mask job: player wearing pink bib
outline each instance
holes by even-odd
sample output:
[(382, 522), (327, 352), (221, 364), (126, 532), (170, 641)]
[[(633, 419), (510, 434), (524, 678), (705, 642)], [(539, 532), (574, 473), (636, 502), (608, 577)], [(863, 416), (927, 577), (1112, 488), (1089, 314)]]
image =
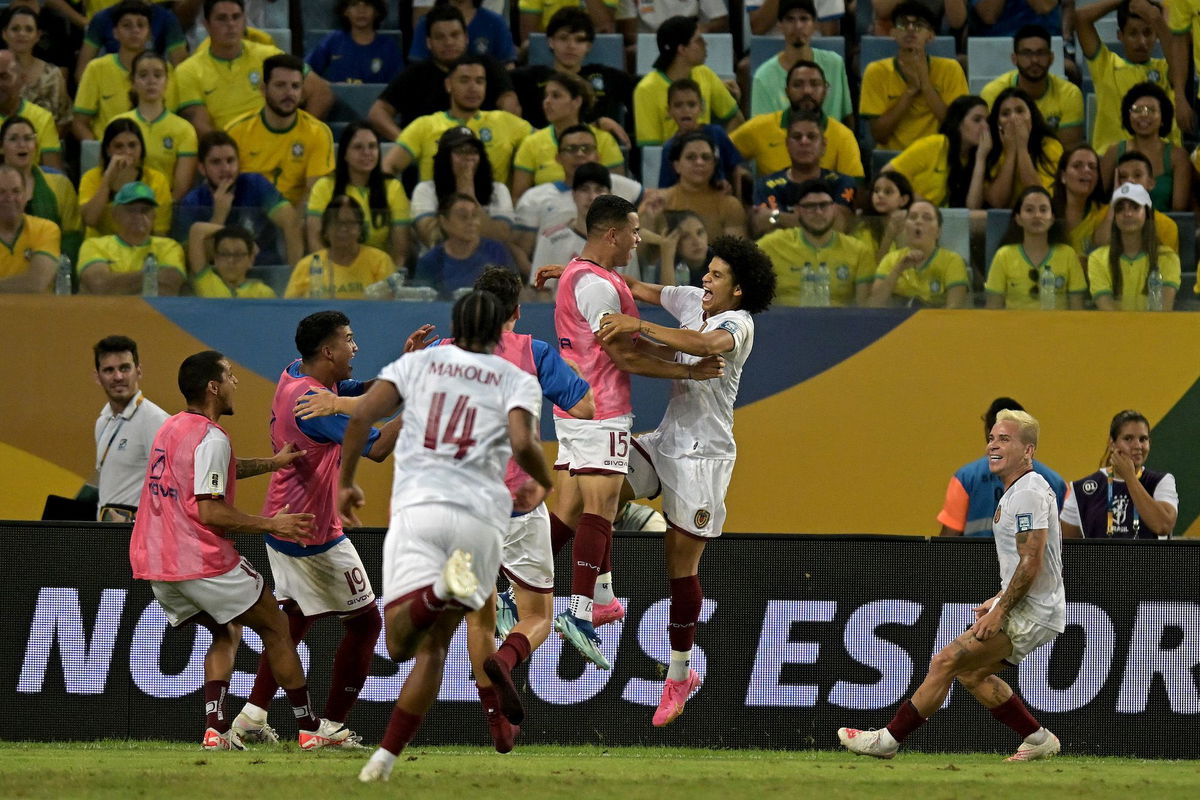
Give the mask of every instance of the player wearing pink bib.
[(633, 205), (617, 195), (601, 195), (594, 200), (586, 216), (587, 240), (579, 256), (562, 271), (556, 299), (555, 322), (561, 352), (579, 364), (584, 378), (592, 386), (596, 409), (594, 420), (571, 419), (556, 408), (555, 431), (560, 445), (555, 469), (570, 471), (562, 485), (552, 525), (557, 542), (565, 542), (574, 528), (571, 609), (555, 618), (555, 628), (600, 669), (610, 669), (593, 626), (623, 618), (624, 613), (611, 588), (612, 523), (628, 464), (632, 418), (628, 374), (665, 378), (703, 380), (721, 375), (721, 359), (715, 356), (693, 364), (676, 363), (671, 356), (639, 343), (636, 336), (616, 337), (606, 342), (595, 337), (603, 317), (614, 312), (637, 316), (632, 294), (615, 269), (628, 264), (640, 240), (638, 215)]
[(260, 634), (271, 669), (285, 689), (300, 727), (300, 747), (306, 749), (323, 746), (317, 737), (329, 724), (312, 715), (303, 670), (287, 630), (287, 622), (259, 573), (239, 554), (228, 539), (231, 533), (266, 532), (290, 541), (303, 541), (310, 536), (313, 516), (306, 513), (287, 513), (286, 507), (270, 518), (243, 514), (232, 505), (234, 480), (284, 468), (301, 453), (289, 445), (270, 459), (235, 460), (228, 436), (217, 423), (221, 416), (232, 413), (237, 381), (228, 360), (216, 351), (205, 351), (186, 358), (179, 370), (178, 383), (188, 410), (167, 419), (155, 437), (130, 544), (130, 560), (134, 577), (151, 581), (153, 593), (173, 627), (191, 621), (206, 628), (213, 636), (205, 658), (206, 729), (202, 743), (205, 749), (244, 749), (239, 736), (231, 729), (223, 708), (243, 624)]
[[(278, 451), (292, 443), (306, 454), (272, 476), (263, 512), (267, 516), (285, 507), (314, 514), (314, 537), (302, 545), (269, 535), (264, 537), (275, 583), (275, 593), (287, 615), (293, 641), (300, 642), (319, 616), (336, 614), (345, 630), (333, 662), (331, 683), (324, 716), (342, 726), (328, 744), (343, 747), (356, 745), (360, 738), (343, 725), (365, 681), (382, 624), (371, 585), (355, 547), (343, 531), (336, 504), (341, 445), (348, 417), (342, 413), (313, 419), (297, 417), (295, 407), (299, 397), (328, 391), (340, 396), (360, 396), (369, 385), (351, 379), (353, 359), (358, 349), (347, 317), (339, 311), (321, 311), (302, 319), (297, 328), (294, 341), (301, 358), (288, 366), (280, 376), (272, 406), (270, 430), (273, 449)], [(266, 659), (262, 658), (248, 702), (232, 725), (245, 741), (274, 742), (278, 739), (267, 721), (267, 708), (278, 687)], [(382, 462), (394, 448), (400, 418), (370, 432), (363, 456)]]
[[(353, 484), (357, 463), (371, 422), (403, 408), (403, 424), (396, 450), (391, 519), (383, 551), (383, 591), (388, 654), (399, 663), (415, 656), (415, 663), (399, 695), (382, 742), (358, 776), (364, 782), (387, 780), (397, 756), (410, 741), (439, 691), (449, 641), (466, 611), (479, 609), (490, 601), (499, 566), (505, 530), (511, 510), (527, 511), (539, 505), (552, 481), (533, 429), (542, 401), (536, 379), (493, 353), (506, 319), (496, 297), (489, 292), (475, 291), (458, 300), (452, 312), (453, 345), (408, 353), (385, 368), (355, 410), (344, 437), (338, 510), (353, 520), (354, 508), (362, 504), (362, 492)], [(510, 456), (534, 477), (512, 497), (502, 479)], [(518, 725), (525, 714), (515, 693), (503, 709), (511, 724)]]
[(627, 279), (635, 299), (663, 307), (680, 322), (680, 328), (669, 328), (629, 316), (614, 314), (602, 319), (600, 336), (605, 340), (637, 332), (678, 351), (677, 359), (686, 364), (714, 354), (725, 358), (725, 371), (720, 379), (705, 382), (673, 381), (668, 408), (656, 431), (634, 439), (625, 491), (632, 498), (663, 496), (663, 512), (668, 524), (664, 543), (671, 598), (668, 629), (671, 655), (660, 704), (653, 718), (654, 726), (664, 726), (679, 717), (690, 694), (700, 686), (701, 677), (689, 664), (703, 598), (698, 573), (699, 562), (707, 541), (720, 536), (725, 518), (725, 499), (736, 455), (733, 427), (734, 406), (744, 366), (752, 348), (755, 328), (752, 315), (767, 310), (774, 296), (776, 280), (771, 260), (749, 239), (723, 236), (713, 240), (711, 262), (701, 288), (686, 286), (660, 286)]

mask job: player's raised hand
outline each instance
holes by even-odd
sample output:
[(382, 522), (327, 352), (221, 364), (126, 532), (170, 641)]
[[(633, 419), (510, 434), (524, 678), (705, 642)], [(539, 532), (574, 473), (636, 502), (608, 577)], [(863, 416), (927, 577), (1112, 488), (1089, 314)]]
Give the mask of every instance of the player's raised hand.
[(423, 350), (434, 338), (432, 335), (435, 329), (434, 324), (424, 324), (417, 329), (407, 337), (403, 350), (404, 354), (416, 351)]
[(327, 389), (321, 388), (305, 394), (298, 398), (293, 409), (293, 413), (298, 419), (303, 420), (336, 414), (336, 404), (337, 396)]
[(534, 283), (535, 288), (539, 289), (543, 289), (544, 285), (547, 280), (559, 278), (565, 270), (565, 267), (561, 265), (546, 265), (538, 269), (535, 274)]
[(360, 487), (356, 485), (349, 487), (343, 487), (339, 490), (338, 499), (338, 511), (343, 523), (352, 527), (362, 527), (362, 523), (356, 515), (355, 511), (365, 505), (365, 497)]
[(281, 469), (287, 466), (297, 459), (305, 455), (307, 451), (297, 449), (294, 444), (288, 441), (271, 459), (273, 466), (273, 471)]
[(271, 533), (279, 538), (298, 542), (302, 542), (312, 537), (314, 515), (310, 513), (287, 513), (290, 506), (286, 504), (271, 520)]
[(642, 324), (640, 318), (618, 313), (611, 313), (605, 315), (601, 320), (598, 334), (602, 341), (608, 343), (619, 336), (632, 334), (638, 332)]
[(688, 375), (689, 379), (698, 381), (718, 378), (722, 376), (725, 362), (722, 357), (714, 355), (706, 357), (689, 366)]
[(519, 513), (526, 513), (538, 507), (548, 494), (548, 490), (534, 479), (530, 478), (517, 489), (513, 499), (513, 510)]

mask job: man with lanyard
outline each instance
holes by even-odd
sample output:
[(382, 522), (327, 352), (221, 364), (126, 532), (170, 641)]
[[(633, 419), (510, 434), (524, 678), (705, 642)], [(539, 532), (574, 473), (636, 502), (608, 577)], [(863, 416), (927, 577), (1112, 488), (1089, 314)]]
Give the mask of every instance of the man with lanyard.
[(101, 340), (94, 346), (95, 378), (108, 399), (95, 424), (96, 464), (94, 475), (82, 489), (77, 499), (98, 501), (98, 521), (131, 522), (135, 516), (154, 436), (169, 415), (161, 408), (144, 397), (139, 386), (142, 375), (136, 341), (124, 336), (112, 335)]

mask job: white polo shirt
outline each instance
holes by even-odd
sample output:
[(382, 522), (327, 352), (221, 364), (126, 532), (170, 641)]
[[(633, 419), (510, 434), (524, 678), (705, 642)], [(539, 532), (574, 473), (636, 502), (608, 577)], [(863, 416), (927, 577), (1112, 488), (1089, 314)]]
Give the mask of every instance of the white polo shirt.
[(109, 403), (103, 406), (95, 425), (96, 453), (96, 467), (98, 474), (99, 508), (113, 504), (137, 507), (153, 441), (159, 429), (169, 416), (165, 411), (149, 400), (139, 391), (122, 412), (114, 414)]

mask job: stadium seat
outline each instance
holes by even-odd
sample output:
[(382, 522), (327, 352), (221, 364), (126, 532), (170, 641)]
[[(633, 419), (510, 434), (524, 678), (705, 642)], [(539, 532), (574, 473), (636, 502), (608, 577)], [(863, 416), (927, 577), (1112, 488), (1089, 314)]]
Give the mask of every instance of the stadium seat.
[(1090, 139), (1094, 126), (1096, 113), (1097, 99), (1095, 92), (1088, 92), (1085, 97), (1085, 130), (1084, 128), (1085, 139)]
[[(750, 44), (750, 72), (752, 76), (762, 64), (779, 53), (783, 46), (783, 39), (777, 36), (752, 36)], [(829, 37), (813, 37), (810, 43), (813, 48), (833, 51), (845, 58), (845, 39), (839, 35)]]
[(81, 142), (80, 163), (80, 174), (81, 176), (94, 167), (98, 166), (100, 161), (100, 152), (101, 142), (98, 140), (88, 140)]
[[(942, 232), (939, 242), (940, 247), (963, 255), (970, 268), (970, 237), (969, 210), (964, 208), (941, 208), (943, 220)], [(974, 290), (974, 286), (968, 288), (970, 292)]]
[[(866, 65), (875, 61), (896, 56), (898, 49), (898, 43), (889, 36), (862, 36), (859, 63), (859, 71), (860, 77), (865, 71)], [(929, 55), (950, 58), (954, 58), (956, 54), (954, 38), (950, 36), (937, 36), (929, 45), (927, 51)]]
[(1008, 209), (988, 209), (985, 236), (985, 257), (984, 272), (985, 276), (1009, 226), (1012, 212)]
[(872, 180), (881, 172), (888, 162), (897, 156), (900, 151), (873, 149), (870, 154), (870, 171), (868, 178)]
[[(967, 44), (970, 92), (977, 95), (985, 85), (998, 76), (1014, 69), (1011, 57), (1013, 52), (1013, 42), (1011, 37), (969, 37)], [(1054, 61), (1050, 69), (1051, 74), (1066, 78), (1063, 63), (1062, 36), (1054, 36), (1051, 43), (1051, 51), (1054, 55)]]
[[(623, 71), (625, 70), (623, 37), (619, 34), (597, 34), (585, 63), (594, 63), (606, 65)], [(542, 33), (532, 33), (529, 39), (529, 63), (549, 66), (553, 65), (553, 57), (548, 46), (546, 35)]]
[[(304, 54), (306, 55), (312, 52), (324, 37), (330, 33), (332, 29), (322, 28), (306, 28), (303, 39), (304, 43)], [(403, 53), (405, 50), (403, 43), (403, 31), (396, 29), (378, 29), (377, 34), (383, 36), (391, 36), (395, 37)]]
[(659, 177), (663, 155), (663, 146), (642, 146), (641, 151), (641, 160), (642, 182), (645, 189), (657, 189), (659, 185)]
[(264, 32), (271, 36), (276, 46), (285, 53), (292, 53), (292, 35), (291, 28), (263, 28)]
[[(1197, 268), (1195, 219), (1191, 211), (1169, 212), (1168, 216), (1177, 223), (1179, 231), (1179, 254), (1182, 272), (1193, 272)], [(1190, 290), (1192, 284), (1186, 283), (1181, 288), (1181, 295), (1185, 287)]]
[(335, 98), (335, 103), (328, 117), (328, 122), (347, 122), (366, 119), (370, 108), (373, 103), (386, 88), (386, 84), (331, 84)]
[[(723, 79), (731, 79), (735, 77), (733, 44), (731, 33), (709, 33), (704, 34), (708, 47), (707, 65)], [(637, 75), (646, 75), (651, 71), (658, 52), (655, 33), (639, 33), (637, 44)]]
[[(289, 11), (289, 2), (276, 2), (258, 3), (257, 7), (263, 16), (257, 21), (267, 28), (290, 28)], [(329, 13), (328, 6), (322, 10), (327, 14)], [(309, 18), (306, 14), (305, 19)]]

